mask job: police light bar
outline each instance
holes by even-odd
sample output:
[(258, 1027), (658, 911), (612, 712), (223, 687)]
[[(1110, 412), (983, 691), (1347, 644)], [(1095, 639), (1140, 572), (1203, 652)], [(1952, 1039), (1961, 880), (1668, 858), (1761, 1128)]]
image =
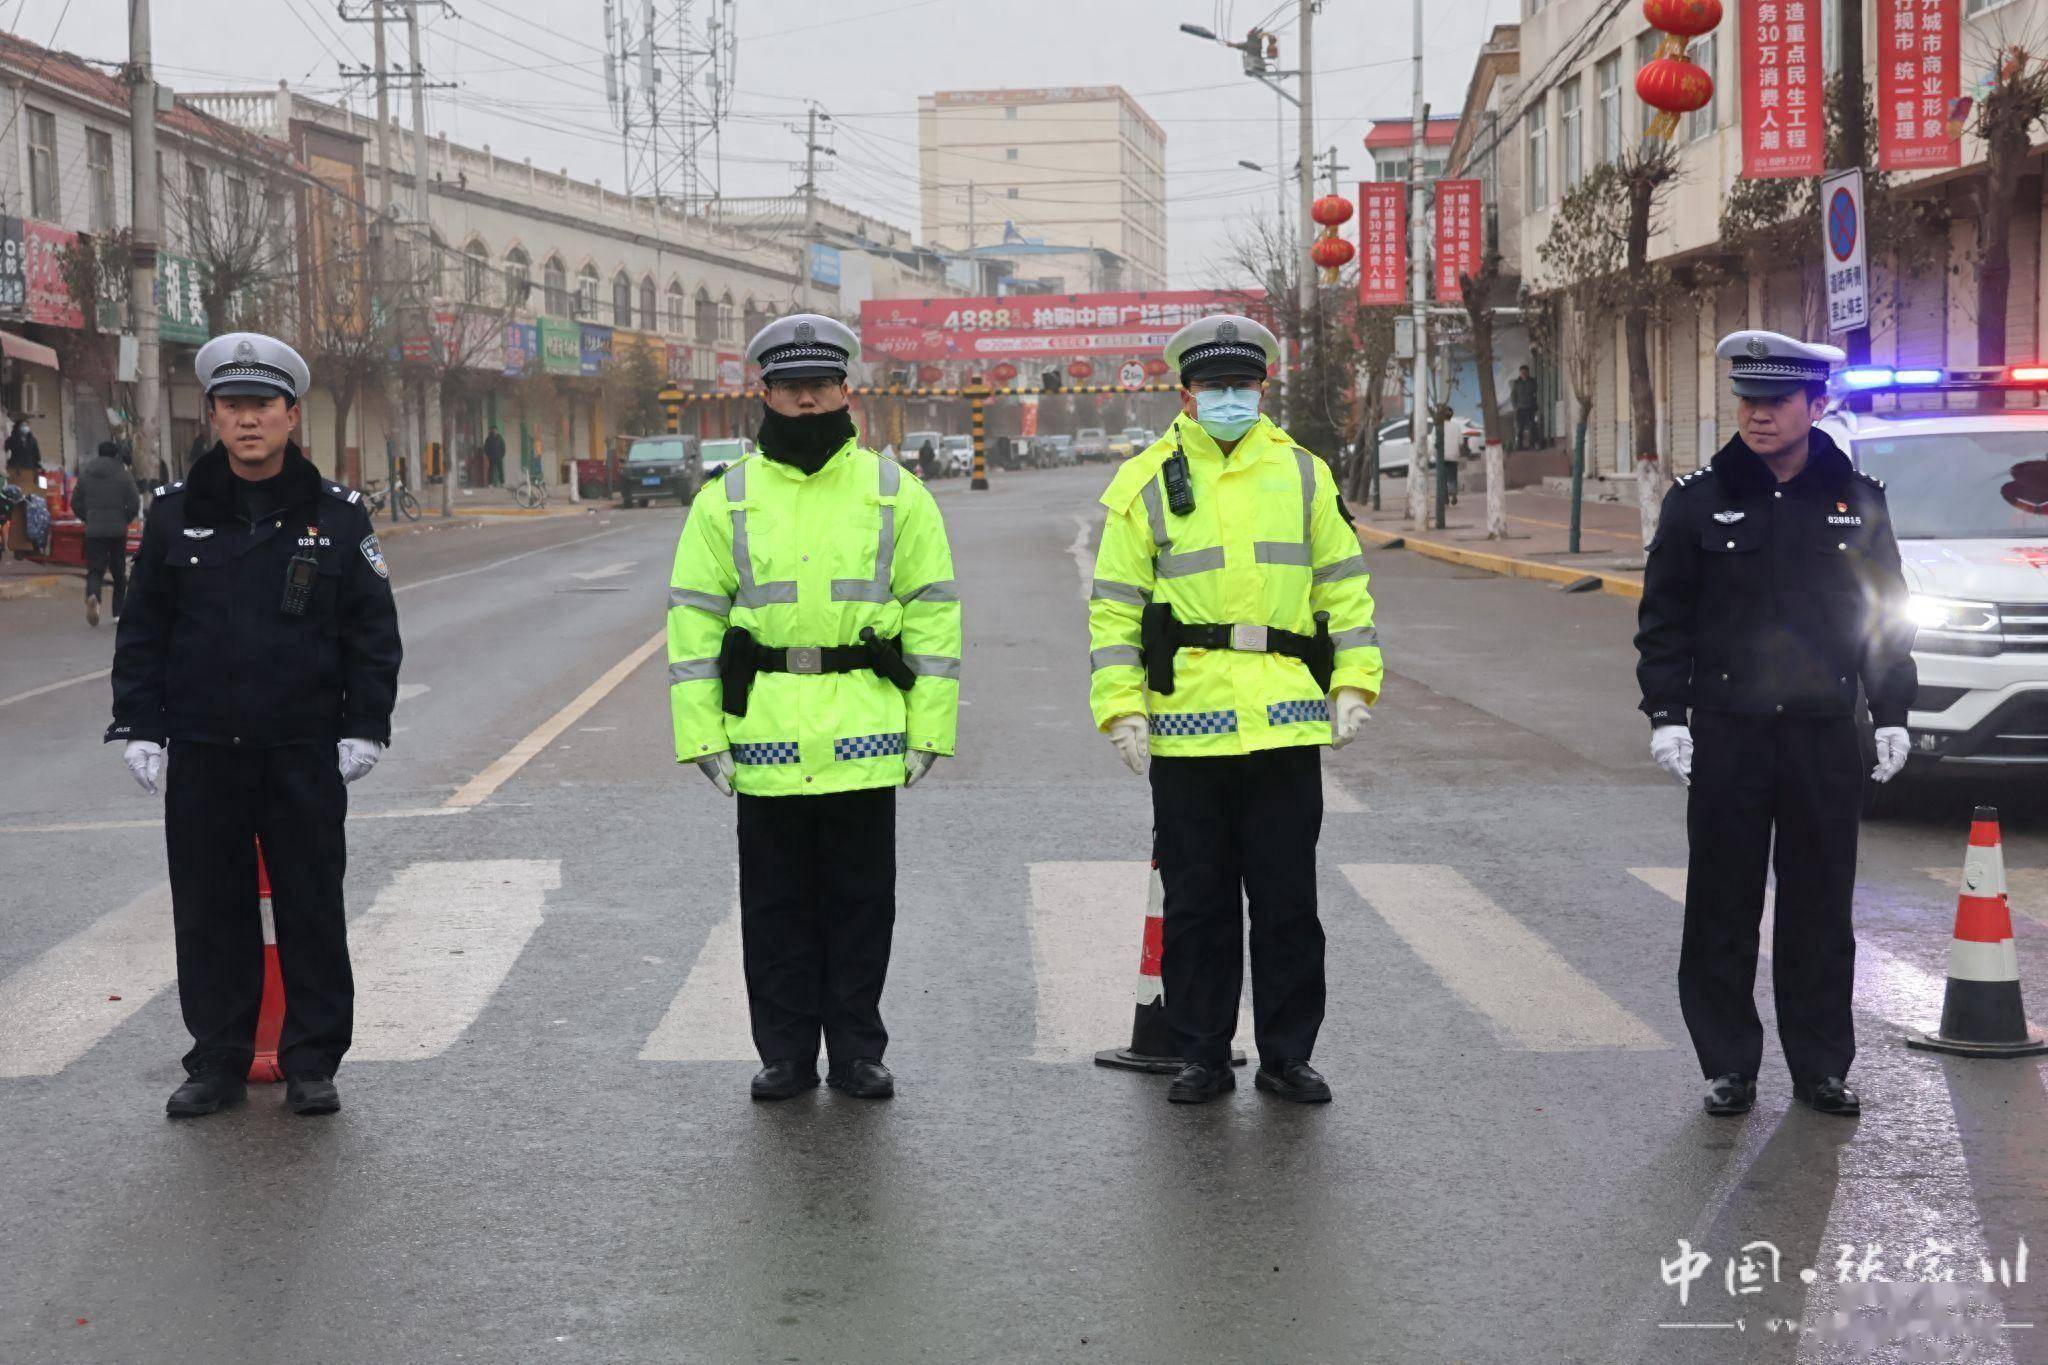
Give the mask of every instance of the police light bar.
[(1953, 390), (2021, 387), (2048, 388), (2048, 365), (2028, 363), (2013, 366), (1962, 367), (1947, 369), (1928, 367), (1851, 366), (1837, 372), (1830, 378), (1830, 387), (1837, 393), (1865, 393), (1936, 389)]

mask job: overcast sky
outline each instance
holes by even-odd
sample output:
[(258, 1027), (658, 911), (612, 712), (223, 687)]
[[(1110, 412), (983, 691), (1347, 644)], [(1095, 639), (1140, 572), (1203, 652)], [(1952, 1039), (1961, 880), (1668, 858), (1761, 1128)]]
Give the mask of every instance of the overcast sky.
[[(1171, 283), (1191, 287), (1216, 283), (1216, 258), (1233, 224), (1274, 212), (1275, 96), (1240, 73), (1238, 54), (1177, 32), (1185, 20), (1237, 37), (1257, 21), (1283, 30), (1283, 65), (1298, 64), (1292, 0), (737, 0), (736, 98), (723, 135), (723, 191), (730, 196), (787, 194), (801, 178), (803, 101), (815, 98), (836, 120), (834, 169), (820, 176), (822, 194), (916, 230), (916, 97), (940, 89), (1120, 83), (1167, 132)], [(451, 13), (426, 8), (425, 64), (432, 80), (460, 83), (429, 94), (429, 131), (617, 186), (623, 178), (621, 149), (607, 109), (602, 74), (602, 0), (453, 0)], [(325, 99), (342, 95), (338, 66), (370, 64), (370, 26), (342, 22), (330, 0), (152, 0), (158, 79), (180, 90), (273, 87), (280, 78)], [(1372, 117), (1405, 115), (1411, 93), (1409, 8), (1394, 0), (1326, 0), (1315, 26), (1317, 151), (1336, 145), (1346, 181), (1356, 182), (1369, 164), (1360, 141)], [(1514, 19), (1516, 0), (1430, 0), (1426, 8), (1426, 93), (1437, 113), (1457, 113), (1480, 43), (1495, 23)], [(127, 0), (0, 0), (0, 18), (24, 37), (94, 58), (124, 58)], [(1298, 144), (1292, 107), (1284, 130), (1290, 167)], [(403, 25), (392, 33), (391, 64), (404, 66)], [(1266, 167), (1264, 177), (1236, 167), (1242, 157)], [(710, 0), (695, 0), (693, 14), (709, 15)]]

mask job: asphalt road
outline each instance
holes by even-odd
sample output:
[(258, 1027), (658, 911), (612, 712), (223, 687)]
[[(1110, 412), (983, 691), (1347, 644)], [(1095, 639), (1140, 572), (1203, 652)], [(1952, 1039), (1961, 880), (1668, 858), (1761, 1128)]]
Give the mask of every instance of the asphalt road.
[[(1245, 1089), (1209, 1108), (1169, 1108), (1162, 1079), (1096, 1069), (1089, 1054), (1128, 1040), (1150, 822), (1145, 792), (1088, 726), (1082, 580), (1101, 468), (1000, 475), (989, 493), (941, 483), (968, 622), (960, 753), (901, 801), (901, 909), (886, 1009), (900, 1096), (885, 1106), (820, 1093), (775, 1107), (750, 1104), (729, 804), (671, 759), (657, 634), (678, 516), (671, 507), (419, 533), (388, 543), (408, 649), (393, 749), (353, 793), (349, 889), (360, 1014), (338, 1117), (296, 1120), (266, 1086), (240, 1111), (189, 1124), (162, 1118), (181, 1050), (156, 803), (137, 792), (101, 728), (110, 645), (66, 595), (0, 607), (0, 1362), (687, 1361), (1810, 1361), (1888, 1358), (1832, 1342), (1833, 1312), (1948, 1270), (1977, 1309), (1973, 1360), (2048, 1360), (2048, 1320), (2034, 1283), (1981, 1283), (2048, 1227), (2040, 1066), (1938, 1059), (1899, 1042), (1936, 1017), (1970, 806), (2000, 804), (2027, 993), (2048, 1014), (2048, 841), (2038, 783), (1946, 781), (1921, 792), (1914, 817), (1866, 825), (1859, 892), (1860, 1122), (1795, 1109), (1773, 1039), (1756, 1113), (1709, 1121), (1675, 997), (1684, 796), (1650, 764), (1631, 677), (1632, 606), (1382, 552), (1370, 556), (1391, 677), (1364, 739), (1328, 760), (1322, 891), (1332, 992), (1318, 1058), (1339, 1098), (1302, 1110)], [(1731, 1296), (1728, 1259), (1768, 1239), (1780, 1273)], [(1680, 1240), (1708, 1258), (1679, 1299)]]

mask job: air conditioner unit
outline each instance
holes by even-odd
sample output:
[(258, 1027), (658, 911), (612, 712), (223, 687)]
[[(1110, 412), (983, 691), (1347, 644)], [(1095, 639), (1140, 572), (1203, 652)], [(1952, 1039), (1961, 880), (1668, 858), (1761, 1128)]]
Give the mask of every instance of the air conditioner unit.
[(33, 417), (40, 417), (44, 415), (39, 382), (34, 380), (23, 380), (20, 385), (19, 410), (18, 415)]

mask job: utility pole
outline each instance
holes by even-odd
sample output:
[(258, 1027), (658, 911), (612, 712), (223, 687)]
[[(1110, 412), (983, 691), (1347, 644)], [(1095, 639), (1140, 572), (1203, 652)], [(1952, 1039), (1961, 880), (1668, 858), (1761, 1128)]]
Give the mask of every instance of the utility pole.
[(130, 61), (127, 75), (130, 92), (133, 223), (130, 268), (130, 322), (136, 338), (138, 367), (133, 424), (137, 475), (154, 482), (163, 466), (161, 372), (155, 283), (160, 232), (160, 185), (158, 180), (155, 124), (157, 88), (153, 79), (150, 0), (130, 0)]
[(970, 257), (976, 247), (976, 201), (975, 182), (970, 180), (966, 182), (967, 198), (967, 250)]
[[(1864, 120), (1864, 32), (1861, 0), (1836, 0), (1840, 26), (1842, 119), (1845, 168), (1862, 168), (1867, 150), (1867, 132)], [(1851, 365), (1866, 363), (1870, 356), (1869, 330), (1866, 326), (1852, 329), (1845, 336), (1847, 363)], [(1862, 399), (1866, 411), (1868, 399), (1866, 394)]]
[(817, 143), (817, 126), (821, 115), (815, 103), (808, 109), (805, 136), (805, 177), (802, 187), (805, 223), (804, 244), (800, 248), (798, 265), (801, 306), (806, 311), (810, 311), (812, 302), (809, 247), (818, 234), (817, 155), (821, 150), (831, 155), (831, 149)]
[(1311, 215), (1315, 154), (1314, 141), (1312, 27), (1321, 0), (1299, 0), (1298, 22), (1299, 32), (1299, 149), (1298, 153), (1300, 242), (1299, 247), (1300, 294), (1299, 299), (1304, 337), (1308, 335), (1317, 298), (1317, 283), (1308, 255), (1313, 245), (1315, 229)]
[[(417, 293), (419, 335), (432, 337), (431, 282), (439, 276), (430, 217), (424, 96), (424, 73), (421, 60), (418, 10), (421, 0), (405, 0), (409, 64), (411, 68), (411, 99), (414, 193), (414, 218), (423, 267), (412, 272)], [(440, 437), (441, 409), (439, 385), (422, 382), (422, 429), (419, 444), (422, 454)], [(441, 449), (441, 512), (444, 517), (452, 516), (452, 500), (455, 472), (448, 451)], [(418, 477), (426, 473), (423, 457)]]
[[(378, 320), (387, 355), (399, 346), (394, 281), (392, 124), (389, 101), (389, 72), (385, 26), (385, 5), (396, 0), (367, 0), (368, 18), (343, 12), (341, 17), (348, 22), (372, 24), (376, 115), (376, 137), (378, 172), (378, 203), (371, 243), (373, 311)], [(396, 372), (386, 368), (382, 374), (385, 424), (386, 486), (395, 495), (390, 498), (390, 518), (395, 525), (399, 519), (399, 458), (401, 447), (410, 455), (406, 404)], [(408, 458), (408, 468), (417, 467)]]
[(1412, 354), (1411, 367), (1412, 404), (1411, 443), (1407, 483), (1409, 519), (1418, 531), (1424, 527), (1425, 503), (1423, 494), (1427, 428), (1426, 415), (1428, 391), (1427, 352), (1428, 348), (1426, 194), (1423, 177), (1427, 118), (1423, 79), (1423, 0), (1412, 0), (1413, 56), (1412, 122), (1408, 204), (1410, 249)]

